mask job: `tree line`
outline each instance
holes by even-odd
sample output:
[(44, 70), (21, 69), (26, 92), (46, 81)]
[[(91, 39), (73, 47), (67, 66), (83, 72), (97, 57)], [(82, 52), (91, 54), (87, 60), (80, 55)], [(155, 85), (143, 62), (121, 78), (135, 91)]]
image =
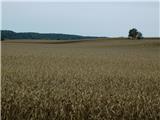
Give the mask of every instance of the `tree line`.
[(82, 39), (97, 38), (95, 37), (84, 36), (76, 35), (63, 34), (51, 33), (39, 33), (29, 32), (21, 33), (17, 33), (13, 31), (7, 30), (1, 30), (1, 40), (10, 39), (39, 39), (54, 40), (69, 40)]

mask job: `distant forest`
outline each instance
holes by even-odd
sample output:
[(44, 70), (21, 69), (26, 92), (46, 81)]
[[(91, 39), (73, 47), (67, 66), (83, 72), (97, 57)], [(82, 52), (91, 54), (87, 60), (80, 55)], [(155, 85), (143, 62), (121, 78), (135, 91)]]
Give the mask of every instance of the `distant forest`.
[(98, 37), (86, 36), (75, 35), (65, 34), (49, 33), (43, 33), (27, 32), (22, 32), (18, 33), (10, 30), (1, 30), (1, 40), (12, 39), (39, 39), (54, 40), (70, 40), (83, 39), (87, 39), (96, 38)]

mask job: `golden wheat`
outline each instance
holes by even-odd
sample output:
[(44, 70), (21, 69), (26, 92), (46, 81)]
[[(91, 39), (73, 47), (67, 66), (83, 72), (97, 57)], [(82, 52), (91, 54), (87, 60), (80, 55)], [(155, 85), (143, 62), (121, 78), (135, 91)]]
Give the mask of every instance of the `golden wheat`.
[(2, 120), (106, 120), (156, 120), (160, 119), (160, 41), (148, 40), (141, 41), (121, 40), (98, 40), (96, 41), (85, 41), (76, 43), (60, 44), (52, 44), (12, 43), (6, 42), (2, 43), (2, 93), (1, 97), (2, 101)]

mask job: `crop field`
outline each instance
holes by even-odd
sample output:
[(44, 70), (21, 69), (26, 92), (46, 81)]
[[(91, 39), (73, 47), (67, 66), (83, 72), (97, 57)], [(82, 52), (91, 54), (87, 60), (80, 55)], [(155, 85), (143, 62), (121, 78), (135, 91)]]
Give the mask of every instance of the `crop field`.
[(23, 41), (23, 42), (7, 40), (2, 43), (2, 50), (1, 89), (1, 113), (2, 120), (160, 120), (160, 40), (107, 40), (99, 39), (97, 40), (85, 40), (77, 42), (69, 41), (71, 42), (43, 41), (44, 42), (38, 41)]

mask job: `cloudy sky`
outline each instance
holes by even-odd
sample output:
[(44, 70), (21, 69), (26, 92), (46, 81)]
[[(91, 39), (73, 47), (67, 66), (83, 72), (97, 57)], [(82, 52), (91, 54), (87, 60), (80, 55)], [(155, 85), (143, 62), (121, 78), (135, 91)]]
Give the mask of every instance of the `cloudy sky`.
[(143, 33), (144, 36), (149, 37), (155, 37), (160, 36), (159, 27), (160, 27), (159, 22), (159, 2), (155, 0), (151, 0), (139, 1), (128, 0), (128, 2), (124, 0), (123, 1), (119, 0), (110, 1), (101, 0), (101, 2), (94, 0), (88, 0), (88, 2), (83, 2), (83, 0), (78, 0), (75, 2), (71, 1), (65, 2), (61, 0), (58, 3), (56, 0), (50, 1), (34, 0), (27, 2), (24, 0), (18, 1), (11, 0), (3, 1), (2, 4), (1, 15), (2, 13), (1, 25), (2, 29), (12, 30), (18, 32), (26, 32), (57, 33), (63, 33), (84, 35), (99, 36), (107, 36), (111, 37), (126, 36), (128, 35), (128, 30), (132, 28), (136, 28)]

